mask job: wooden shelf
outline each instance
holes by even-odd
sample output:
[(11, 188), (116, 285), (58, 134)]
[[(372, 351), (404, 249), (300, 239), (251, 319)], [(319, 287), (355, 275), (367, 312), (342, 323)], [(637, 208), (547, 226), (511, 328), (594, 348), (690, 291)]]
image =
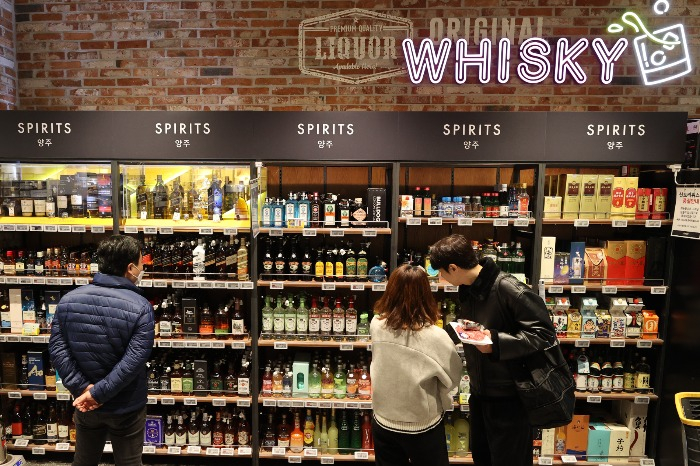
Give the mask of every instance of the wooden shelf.
[(342, 399), (332, 398), (327, 399), (323, 398), (293, 397), (291, 398), (281, 397), (264, 396), (260, 395), (257, 403), (267, 406), (307, 408), (321, 408), (325, 409), (334, 407), (340, 409), (372, 409), (372, 400), (361, 400), (358, 398), (352, 399), (346, 398)]
[(527, 221), (527, 225), (535, 225), (535, 218), (475, 218), (471, 217), (467, 218), (452, 218), (430, 217), (415, 217), (411, 218), (399, 217), (398, 219), (399, 223), (411, 225), (419, 220), (420, 220), (420, 225), (429, 225), (433, 226), (435, 221), (436, 223), (444, 225), (458, 225), (471, 222), (474, 225), (494, 225), (494, 221), (498, 223), (506, 221), (508, 225), (514, 225), (519, 224), (524, 221)]
[(156, 337), (154, 341), (154, 347), (161, 347), (197, 349), (224, 349), (226, 348), (241, 349), (251, 346), (251, 338), (247, 336), (243, 339), (236, 339), (228, 338), (224, 339), (206, 338), (180, 338)]
[(282, 345), (285, 345), (289, 347), (314, 348), (342, 348), (343, 350), (350, 351), (357, 348), (371, 348), (371, 341), (362, 342), (360, 341), (349, 341), (343, 336), (344, 340), (340, 342), (332, 340), (328, 341), (318, 340), (291, 340), (269, 339), (262, 339), (262, 336), (258, 341), (258, 347), (274, 347)]
[(55, 217), (51, 218), (47, 217), (0, 217), (0, 231), (39, 232), (76, 233), (95, 230), (95, 234), (113, 230), (113, 220), (111, 216), (108, 218), (59, 218)]
[[(148, 393), (149, 400), (155, 400), (155, 403), (151, 402), (149, 404), (163, 403), (163, 399), (171, 399), (176, 403), (185, 403), (186, 400), (196, 400), (197, 403), (212, 403), (216, 400), (225, 400), (226, 404), (244, 405), (249, 406), (252, 401), (252, 396), (227, 396), (223, 394), (219, 395), (179, 395), (169, 394), (165, 395)], [(59, 398), (60, 394), (68, 399), (72, 399), (71, 393), (45, 390), (7, 389), (4, 388), (0, 390), (0, 395), (4, 395), (12, 398), (16, 398), (18, 393), (20, 397), (32, 397), (36, 399), (51, 398)]]
[[(212, 457), (227, 456), (238, 456), (250, 458), (251, 455), (240, 455), (237, 446), (200, 447), (200, 453), (190, 453), (187, 446), (176, 447), (180, 449), (180, 453), (173, 453), (169, 451), (169, 447), (161, 446), (149, 451), (149, 446), (145, 445), (143, 454), (147, 455), (164, 456), (171, 456), (175, 455), (184, 456)], [(13, 441), (8, 441), (7, 446), (8, 450), (15, 451), (23, 451), (34, 452), (38, 449), (43, 449), (44, 452), (71, 453), (75, 453), (75, 445), (71, 444), (66, 448), (58, 450), (56, 444), (49, 444), (39, 445), (30, 443), (26, 447), (22, 446), (15, 446)], [(209, 447), (218, 450), (218, 454), (213, 454), (207, 453)], [(105, 453), (112, 453), (105, 450)], [(35, 452), (38, 455), (42, 453)]]
[[(616, 288), (616, 293), (608, 293), (612, 295), (627, 292), (643, 292), (655, 294), (664, 294), (668, 291), (667, 287), (661, 284), (653, 286), (635, 285), (606, 285), (598, 283), (591, 283), (580, 285), (563, 284), (563, 285), (548, 283), (550, 284), (545, 284), (546, 293), (557, 294), (560, 293), (551, 291), (551, 287), (562, 287), (562, 293), (571, 293), (573, 288), (575, 287), (582, 291), (578, 294), (584, 294), (588, 292), (604, 292), (611, 287)], [(656, 292), (654, 291), (660, 291), (663, 288), (664, 293)]]
[[(250, 220), (230, 220), (224, 219), (218, 223), (211, 220), (197, 220), (193, 219), (176, 221), (169, 219), (153, 219), (143, 220), (130, 218), (123, 220), (120, 226), (120, 231), (130, 231), (133, 227), (139, 231), (143, 231), (147, 234), (154, 234), (160, 231), (161, 228), (170, 229), (175, 233), (200, 233), (202, 229), (211, 229), (211, 233), (224, 233), (228, 229), (235, 229), (237, 234), (242, 233), (249, 233), (251, 230)], [(157, 231), (148, 231), (154, 227)], [(207, 231), (205, 234), (211, 234)]]
[[(588, 220), (589, 225), (603, 225), (612, 226), (614, 221), (613, 219), (567, 219), (547, 218), (543, 218), (542, 221), (544, 225), (573, 225), (582, 220)], [(627, 219), (627, 226), (646, 226), (646, 219)], [(662, 226), (669, 226), (673, 224), (673, 219), (650, 219), (653, 220), (659, 220)]]
[[(258, 287), (268, 287), (272, 289), (299, 288), (321, 288), (325, 291), (331, 291), (334, 289), (352, 289), (356, 291), (368, 290), (375, 291), (384, 291), (387, 282), (353, 282), (311, 281), (286, 281), (264, 280), (257, 280)], [(355, 289), (353, 288), (361, 288), (362, 289)]]
[(651, 393), (644, 394), (640, 393), (606, 393), (600, 392), (596, 393), (586, 392), (576, 392), (575, 395), (576, 399), (586, 400), (590, 397), (600, 396), (602, 400), (628, 400), (635, 401), (639, 397), (648, 397), (649, 400), (658, 400), (659, 396)]
[[(297, 234), (301, 234), (305, 236), (328, 235), (333, 235), (335, 231), (338, 236), (353, 235), (361, 235), (369, 237), (377, 235), (389, 235), (392, 233), (390, 228), (373, 228), (369, 227), (347, 228), (279, 228), (261, 227), (258, 232), (265, 234), (271, 234), (271, 230), (275, 235), (283, 234), (281, 235)], [(377, 232), (367, 234), (364, 232)]]
[(269, 451), (260, 451), (258, 456), (262, 459), (276, 459), (288, 461), (290, 457), (300, 457), (304, 460), (319, 461), (323, 458), (333, 458), (334, 462), (374, 462), (375, 458), (373, 453), (369, 452), (367, 459), (356, 459), (354, 454), (331, 454), (327, 453), (325, 454), (318, 452), (316, 457), (305, 456), (304, 452), (294, 453), (287, 451), (285, 455), (276, 455)]
[(629, 338), (591, 338), (593, 339), (580, 338), (558, 337), (559, 343), (570, 344), (574, 344), (578, 341), (589, 341), (591, 345), (611, 345), (611, 342), (624, 342), (626, 346), (636, 346), (638, 342), (651, 342), (651, 345), (656, 346), (663, 345), (664, 341), (661, 339), (651, 339)]

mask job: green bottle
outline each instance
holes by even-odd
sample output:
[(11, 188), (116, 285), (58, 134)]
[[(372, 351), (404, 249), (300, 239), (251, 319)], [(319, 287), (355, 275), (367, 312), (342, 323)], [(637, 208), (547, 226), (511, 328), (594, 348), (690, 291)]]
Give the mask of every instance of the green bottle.
[(341, 420), (339, 429), (338, 440), (338, 449), (340, 454), (350, 454), (350, 429), (347, 420), (346, 410), (341, 410)]
[(346, 397), (347, 383), (345, 368), (340, 359), (337, 366), (337, 370), (334, 375), (334, 397), (338, 399), (343, 399)]
[(297, 320), (296, 309), (293, 301), (294, 297), (290, 294), (285, 304), (287, 305), (285, 312), (285, 329), (286, 339), (291, 340), (295, 340), (296, 330), (296, 322)]
[(361, 426), (359, 414), (359, 410), (355, 410), (353, 414), (353, 424), (351, 432), (350, 441), (350, 448), (351, 452), (360, 451), (361, 447)]
[(277, 339), (282, 339), (284, 333), (285, 325), (285, 315), (284, 310), (282, 306), (282, 297), (278, 295), (276, 306), (273, 311), (273, 325), (274, 337)]
[(271, 338), (273, 330), (273, 325), (274, 319), (273, 314), (273, 310), (270, 304), (271, 296), (265, 296), (265, 305), (262, 310), (262, 339)]
[(321, 373), (318, 369), (318, 365), (315, 361), (309, 374), (309, 398), (320, 398), (321, 392), (321, 381), (322, 377)]

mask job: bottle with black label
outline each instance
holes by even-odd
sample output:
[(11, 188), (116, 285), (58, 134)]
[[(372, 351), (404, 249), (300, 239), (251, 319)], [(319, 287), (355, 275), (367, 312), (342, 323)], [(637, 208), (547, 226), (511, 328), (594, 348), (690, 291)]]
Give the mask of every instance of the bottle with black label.
[(355, 198), (355, 200), (351, 207), (350, 224), (354, 227), (364, 227), (366, 224), (365, 220), (367, 216), (367, 211), (366, 207), (363, 203), (363, 198)]
[(313, 274), (313, 261), (311, 255), (310, 248), (307, 243), (304, 248), (304, 252), (301, 258), (301, 272), (303, 281), (311, 281)]
[(152, 192), (153, 194), (153, 199), (154, 219), (162, 219), (166, 218), (167, 214), (168, 198), (168, 194), (167, 187), (163, 183), (162, 175), (157, 175), (157, 180)]
[(312, 228), (321, 228), (323, 225), (323, 220), (322, 205), (319, 196), (318, 192), (314, 192), (313, 197), (310, 204), (310, 224)]
[(299, 280), (300, 268), (300, 258), (298, 254), (297, 237), (293, 237), (291, 242), (289, 255), (288, 266), (288, 275), (287, 279), (294, 281)]

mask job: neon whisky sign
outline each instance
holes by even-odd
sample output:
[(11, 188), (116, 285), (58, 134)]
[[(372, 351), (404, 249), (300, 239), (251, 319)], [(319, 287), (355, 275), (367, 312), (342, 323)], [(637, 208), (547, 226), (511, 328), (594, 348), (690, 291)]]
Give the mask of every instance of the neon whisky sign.
[[(520, 62), (515, 68), (515, 72), (522, 81), (532, 84), (539, 84), (553, 74), (554, 83), (563, 84), (569, 76), (578, 84), (586, 83), (588, 76), (576, 59), (590, 46), (601, 65), (600, 80), (603, 84), (610, 84), (614, 76), (614, 66), (629, 46), (627, 38), (620, 38), (609, 48), (600, 37), (590, 41), (583, 37), (572, 43), (567, 39), (558, 39), (554, 52), (550, 43), (540, 37), (531, 37), (521, 42), (518, 51)], [(641, 75), (645, 85), (659, 84), (684, 76), (692, 71), (683, 24), (678, 24), (651, 31), (645, 27), (638, 15), (627, 11), (621, 18), (621, 24), (613, 23), (608, 28), (609, 33), (619, 33), (625, 31), (625, 25), (630, 26), (633, 31), (641, 34), (634, 38), (634, 48)], [(436, 84), (441, 82), (454, 44), (455, 80), (458, 84), (466, 84), (469, 67), (476, 68), (479, 82), (486, 84), (492, 81), (493, 42), (487, 38), (482, 38), (476, 51), (469, 50), (467, 39), (462, 38), (455, 41), (445, 37), (435, 46), (431, 39), (423, 39), (417, 51), (411, 38), (403, 40), (402, 45), (410, 80), (415, 84), (421, 83), (427, 74), (429, 81)], [(512, 43), (509, 37), (498, 40), (495, 66), (497, 83), (505, 84), (511, 79)], [(654, 6), (654, 12), (659, 15), (667, 13), (671, 5), (665, 0), (658, 0)]]

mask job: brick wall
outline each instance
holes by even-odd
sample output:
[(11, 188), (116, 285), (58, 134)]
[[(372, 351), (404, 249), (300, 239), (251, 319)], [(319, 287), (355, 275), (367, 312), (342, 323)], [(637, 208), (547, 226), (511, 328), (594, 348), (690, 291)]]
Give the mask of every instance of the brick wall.
[(16, 104), (17, 81), (15, 53), (14, 26), (14, 11), (13, 2), (9, 0), (0, 0), (0, 110), (10, 110), (15, 108)]
[(36, 0), (15, 0), (19, 80), (19, 108), (42, 110), (301, 110), (464, 111), (517, 110), (572, 111), (685, 111), (700, 116), (700, 77), (694, 63), (692, 73), (669, 84), (652, 87), (641, 85), (631, 43), (615, 68), (616, 77), (611, 85), (600, 85), (600, 66), (588, 50), (580, 60), (589, 77), (584, 85), (574, 84), (570, 76), (564, 84), (554, 84), (551, 74), (542, 84), (530, 85), (513, 76), (506, 84), (498, 84), (494, 77), (489, 84), (479, 85), (473, 72), (466, 84), (456, 85), (450, 71), (440, 84), (413, 85), (406, 74), (363, 84), (350, 84), (300, 73), (297, 47), (301, 20), (353, 8), (363, 8), (412, 20), (415, 38), (428, 37), (430, 18), (474, 18), (502, 18), (543, 17), (542, 35), (553, 45), (556, 38), (604, 37), (608, 45), (617, 40), (604, 29), (631, 7), (647, 22), (650, 30), (683, 21), (693, 59), (700, 59), (700, 0), (671, 0), (671, 9), (664, 17), (652, 14), (653, 0), (457, 0), (187, 1), (100, 1), (60, 2)]

